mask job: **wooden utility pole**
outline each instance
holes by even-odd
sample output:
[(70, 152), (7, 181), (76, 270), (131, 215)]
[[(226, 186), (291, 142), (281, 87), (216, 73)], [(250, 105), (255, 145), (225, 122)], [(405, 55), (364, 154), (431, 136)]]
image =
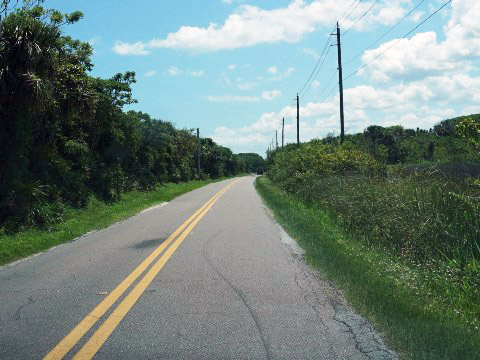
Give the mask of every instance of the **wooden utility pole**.
[(298, 147), (300, 143), (299, 130), (299, 115), (300, 117), (299, 110), (299, 97), (297, 92), (297, 98), (296, 96), (297, 104), (297, 145)]
[(197, 176), (200, 181), (200, 162), (201, 150), (201, 146), (199, 132), (199, 128), (197, 128)]
[(282, 120), (282, 149), (284, 146), (284, 117)]
[(340, 143), (342, 144), (344, 141), (344, 114), (343, 91), (343, 82), (342, 69), (341, 46), (341, 41), (340, 28), (338, 22), (337, 23), (337, 34), (336, 32), (337, 38), (338, 60), (339, 81), (340, 101), (340, 116), (341, 126)]

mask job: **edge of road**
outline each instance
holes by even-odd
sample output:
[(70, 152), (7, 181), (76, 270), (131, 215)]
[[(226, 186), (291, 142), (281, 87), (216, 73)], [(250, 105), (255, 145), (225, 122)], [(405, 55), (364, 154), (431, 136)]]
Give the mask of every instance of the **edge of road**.
[(189, 194), (197, 190), (205, 188), (205, 187), (213, 184), (217, 184), (221, 182), (245, 177), (241, 175), (239, 176), (229, 177), (216, 180), (202, 186), (178, 195), (169, 201), (163, 201), (138, 211), (120, 220), (114, 222), (106, 226), (102, 226), (86, 232), (74, 238), (58, 244), (41, 251), (35, 253), (8, 263), (0, 265), (0, 271), (12, 267), (36, 257), (50, 252), (56, 249), (70, 244), (96, 233), (118, 225), (130, 220), (135, 217), (163, 207), (180, 198)]
[(256, 191), (262, 202), (262, 207), (266, 214), (274, 224), (278, 232), (278, 236), (279, 240), (289, 253), (304, 278), (304, 285), (297, 280), (297, 285), (302, 293), (309, 306), (316, 312), (325, 312), (320, 309), (326, 305), (309, 299), (319, 299), (325, 296), (332, 311), (332, 319), (343, 328), (345, 332), (350, 333), (353, 337), (356, 347), (362, 355), (372, 358), (378, 357), (383, 359), (398, 360), (399, 358), (398, 354), (390, 348), (385, 342), (385, 335), (375, 329), (371, 322), (364, 317), (358, 314), (348, 303), (342, 290), (338, 288), (331, 282), (326, 279), (319, 268), (314, 267), (309, 264), (306, 259), (306, 251), (298, 242), (277, 220), (274, 212), (267, 204), (265, 200), (258, 190), (256, 181), (254, 181), (254, 186)]

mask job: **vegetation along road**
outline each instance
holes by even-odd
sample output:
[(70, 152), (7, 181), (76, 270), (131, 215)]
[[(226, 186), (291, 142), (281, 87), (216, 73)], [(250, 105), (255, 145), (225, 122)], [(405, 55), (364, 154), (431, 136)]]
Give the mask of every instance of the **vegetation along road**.
[(127, 220), (1, 270), (0, 283), (2, 302), (0, 313), (0, 359), (66, 358), (85, 359), (94, 357), (98, 359), (169, 358), (211, 359), (216, 358), (285, 359), (396, 358), (366, 321), (354, 313), (343, 302), (341, 296), (305, 265), (302, 252), (270, 217), (254, 187), (255, 178), (250, 176), (214, 183), (184, 195), (163, 206), (143, 212)]

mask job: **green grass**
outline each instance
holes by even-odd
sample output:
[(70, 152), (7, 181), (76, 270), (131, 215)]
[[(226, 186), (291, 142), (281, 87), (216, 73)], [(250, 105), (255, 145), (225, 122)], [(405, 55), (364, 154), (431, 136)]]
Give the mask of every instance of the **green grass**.
[(0, 265), (46, 250), (56, 245), (70, 241), (90, 231), (106, 227), (114, 223), (125, 219), (149, 207), (162, 202), (169, 201), (178, 196), (211, 183), (222, 179), (202, 181), (192, 181), (183, 183), (159, 185), (153, 190), (144, 192), (134, 191), (123, 194), (120, 201), (112, 204), (107, 204), (92, 197), (86, 209), (69, 209), (63, 220), (47, 230), (30, 229), (12, 235), (0, 234)]
[(447, 299), (456, 286), (447, 279), (442, 279), (429, 272), (426, 266), (412, 266), (390, 252), (366, 244), (347, 233), (345, 229), (339, 226), (331, 215), (314, 204), (308, 205), (297, 196), (286, 193), (265, 177), (257, 178), (257, 188), (267, 205), (272, 209), (277, 220), (299, 243), (306, 251), (306, 257), (308, 262), (321, 270), (324, 275), (344, 291), (347, 299), (357, 311), (367, 317), (379, 331), (385, 334), (387, 341), (392, 348), (398, 351), (403, 358), (420, 359), (480, 359), (480, 335), (478, 319), (466, 319), (465, 315), (477, 307), (480, 300), (477, 296), (477, 304), (470, 305), (456, 297), (456, 311), (451, 311), (452, 303)]

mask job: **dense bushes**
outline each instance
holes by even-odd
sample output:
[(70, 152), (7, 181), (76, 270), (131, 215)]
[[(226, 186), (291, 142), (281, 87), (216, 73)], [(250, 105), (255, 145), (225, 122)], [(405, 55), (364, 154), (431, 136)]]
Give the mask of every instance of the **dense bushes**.
[(318, 204), (321, 208), (329, 210), (332, 214), (350, 233), (354, 234), (366, 244), (383, 248), (401, 257), (411, 260), (437, 259), (441, 261), (446, 260), (456, 263), (461, 269), (479, 271), (478, 264), (480, 257), (480, 187), (467, 177), (451, 176), (442, 172), (434, 165), (408, 169), (392, 167), (388, 168), (368, 155), (357, 150), (348, 149), (349, 146), (323, 145), (318, 140), (297, 147), (290, 147), (277, 150), (270, 154), (267, 176), (275, 183), (287, 191), (298, 195), (307, 202)]
[[(61, 29), (63, 25), (77, 21), (82, 17), (81, 13), (64, 14), (32, 5), (43, 1), (28, 2), (9, 14), (3, 13), (0, 22), (0, 227), (13, 231), (23, 226), (44, 225), (58, 219), (67, 207), (84, 207), (92, 195), (105, 201), (116, 201), (121, 192), (135, 189), (144, 190), (152, 188), (156, 183), (188, 181), (196, 177), (197, 138), (189, 129), (177, 129), (169, 122), (154, 119), (141, 112), (123, 111), (124, 106), (137, 102), (132, 96), (131, 84), (135, 82), (135, 73), (116, 74), (110, 80), (90, 77), (92, 49), (90, 45), (63, 35)], [(229, 149), (219, 146), (210, 139), (201, 139), (201, 178), (229, 176), (244, 171), (245, 161), (238, 160)]]

